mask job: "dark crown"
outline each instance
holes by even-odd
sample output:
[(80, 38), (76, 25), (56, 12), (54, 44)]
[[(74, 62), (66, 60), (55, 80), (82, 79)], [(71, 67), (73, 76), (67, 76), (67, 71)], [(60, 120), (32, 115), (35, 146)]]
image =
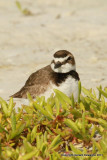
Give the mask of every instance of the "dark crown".
[(71, 53), (69, 51), (65, 50), (60, 50), (56, 52), (55, 51), (54, 57), (57, 58), (63, 58), (67, 56), (67, 55), (71, 55)]

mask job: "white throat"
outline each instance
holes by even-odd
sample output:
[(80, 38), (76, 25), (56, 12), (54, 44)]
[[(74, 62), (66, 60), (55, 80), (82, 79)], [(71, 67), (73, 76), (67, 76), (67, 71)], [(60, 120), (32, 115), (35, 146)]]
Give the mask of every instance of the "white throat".
[(67, 63), (62, 65), (58, 68), (54, 68), (55, 64), (53, 63), (51, 63), (51, 67), (54, 72), (61, 73), (65, 73), (69, 72), (73, 70), (76, 70), (76, 65), (71, 65), (73, 64)]

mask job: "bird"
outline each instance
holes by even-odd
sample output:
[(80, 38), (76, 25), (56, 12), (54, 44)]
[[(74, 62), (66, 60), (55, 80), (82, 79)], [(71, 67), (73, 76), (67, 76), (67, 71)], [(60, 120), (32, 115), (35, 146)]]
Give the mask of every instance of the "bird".
[(44, 95), (47, 100), (53, 92), (54, 94), (54, 91), (52, 90), (56, 89), (62, 92), (69, 97), (73, 94), (75, 101), (78, 97), (78, 81), (80, 80), (79, 75), (76, 71), (76, 66), (75, 59), (73, 55), (73, 54), (66, 50), (59, 50), (53, 54), (53, 58), (50, 64), (42, 68), (31, 74), (25, 83), (25, 85), (16, 93), (11, 96), (11, 97), (16, 98), (22, 98), (27, 99), (27, 93), (31, 93), (30, 94), (34, 100), (38, 95), (40, 97)]

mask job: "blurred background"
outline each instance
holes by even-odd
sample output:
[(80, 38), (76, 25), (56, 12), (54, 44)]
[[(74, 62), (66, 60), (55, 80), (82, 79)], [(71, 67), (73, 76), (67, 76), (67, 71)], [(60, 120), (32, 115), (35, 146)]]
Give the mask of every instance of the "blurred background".
[(107, 86), (107, 0), (42, 0), (21, 0), (17, 1), (13, 0), (0, 0), (0, 97), (7, 98), (14, 93), (20, 89), (24, 84), (26, 80), (32, 72), (34, 72), (38, 69), (47, 65), (51, 62), (53, 53), (60, 49), (65, 49), (73, 53), (75, 57), (76, 61), (77, 72), (79, 73), (82, 84), (84, 86), (87, 88), (95, 88), (101, 84), (103, 87)]

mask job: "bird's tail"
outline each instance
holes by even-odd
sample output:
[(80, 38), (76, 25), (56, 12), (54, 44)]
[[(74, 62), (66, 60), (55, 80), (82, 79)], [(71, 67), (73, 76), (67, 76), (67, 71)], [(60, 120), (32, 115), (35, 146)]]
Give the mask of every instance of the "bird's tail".
[(16, 93), (10, 96), (10, 97), (17, 98), (22, 98), (22, 96), (20, 92), (20, 91)]

